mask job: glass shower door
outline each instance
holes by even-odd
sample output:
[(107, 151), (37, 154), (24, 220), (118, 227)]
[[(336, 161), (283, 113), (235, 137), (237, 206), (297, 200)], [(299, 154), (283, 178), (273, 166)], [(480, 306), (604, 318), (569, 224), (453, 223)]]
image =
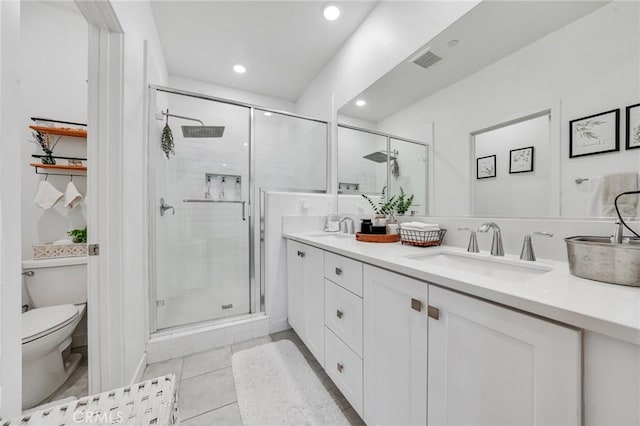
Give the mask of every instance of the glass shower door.
[[(155, 265), (152, 269), (152, 283), (155, 293), (156, 316), (152, 331), (250, 313), (250, 220), (249, 216), (250, 172), (249, 144), (250, 140), (250, 109), (245, 107), (172, 93), (157, 93), (157, 99), (151, 105), (161, 105), (163, 122), (156, 122), (150, 133), (151, 206), (155, 208), (152, 233)], [(174, 154), (163, 152), (160, 140), (167, 118), (174, 140)], [(161, 200), (166, 204), (163, 210)]]

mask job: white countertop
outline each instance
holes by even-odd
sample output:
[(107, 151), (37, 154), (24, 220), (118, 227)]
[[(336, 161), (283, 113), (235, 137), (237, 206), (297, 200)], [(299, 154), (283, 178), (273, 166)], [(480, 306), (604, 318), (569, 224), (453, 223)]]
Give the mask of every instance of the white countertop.
[[(640, 288), (602, 283), (572, 276), (569, 272), (567, 263), (541, 259), (534, 262), (521, 261), (517, 255), (507, 255), (503, 258), (514, 263), (528, 266), (535, 265), (551, 269), (551, 271), (522, 282), (509, 282), (444, 266), (429, 264), (405, 256), (442, 253), (446, 252), (466, 254), (466, 250), (460, 248), (447, 246), (422, 248), (394, 243), (383, 244), (359, 242), (355, 238), (319, 237), (310, 235), (318, 232), (283, 234), (284, 237), (372, 265), (511, 307), (580, 328), (600, 333), (636, 344), (640, 344)], [(479, 258), (492, 258), (487, 252), (468, 255)]]

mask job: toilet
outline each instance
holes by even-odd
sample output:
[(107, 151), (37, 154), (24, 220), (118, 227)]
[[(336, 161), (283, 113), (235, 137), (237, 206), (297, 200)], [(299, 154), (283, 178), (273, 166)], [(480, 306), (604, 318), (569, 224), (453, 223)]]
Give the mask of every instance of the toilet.
[(70, 349), (73, 333), (86, 311), (87, 291), (87, 282), (86, 257), (23, 261), (24, 285), (30, 300), (29, 309), (22, 314), (22, 357), (23, 361), (22, 374), (22, 405), (24, 409), (38, 405), (58, 389), (76, 369), (82, 359), (80, 354), (70, 354)]

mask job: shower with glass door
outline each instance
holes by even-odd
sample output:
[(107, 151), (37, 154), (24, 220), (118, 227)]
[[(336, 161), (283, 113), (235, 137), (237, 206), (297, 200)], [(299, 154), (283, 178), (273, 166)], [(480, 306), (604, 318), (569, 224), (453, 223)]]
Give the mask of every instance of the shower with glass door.
[(326, 167), (318, 167), (318, 158), (326, 160), (328, 123), (227, 100), (161, 87), (150, 87), (149, 141), (148, 152), (150, 236), (150, 327), (152, 332), (181, 327), (219, 322), (264, 311), (264, 289), (260, 282), (260, 225), (261, 212), (257, 202), (261, 191), (271, 188), (288, 188), (298, 190), (326, 191)]

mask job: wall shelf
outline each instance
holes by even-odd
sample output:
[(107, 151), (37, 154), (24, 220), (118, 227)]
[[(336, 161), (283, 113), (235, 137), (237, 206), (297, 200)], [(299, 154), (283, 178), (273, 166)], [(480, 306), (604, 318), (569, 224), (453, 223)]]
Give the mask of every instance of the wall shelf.
[[(85, 174), (78, 174), (72, 172), (87, 172), (87, 166), (78, 166), (51, 164), (34, 163), (30, 163), (30, 166), (34, 167), (37, 175), (38, 174), (67, 175), (70, 176), (85, 176)], [(44, 169), (44, 172), (39, 172), (38, 169)], [(55, 172), (51, 174), (49, 171)]]
[(32, 125), (28, 126), (33, 130), (43, 133), (53, 135), (74, 137), (83, 138), (87, 138), (87, 131), (82, 129), (62, 128), (57, 127), (37, 126)]

